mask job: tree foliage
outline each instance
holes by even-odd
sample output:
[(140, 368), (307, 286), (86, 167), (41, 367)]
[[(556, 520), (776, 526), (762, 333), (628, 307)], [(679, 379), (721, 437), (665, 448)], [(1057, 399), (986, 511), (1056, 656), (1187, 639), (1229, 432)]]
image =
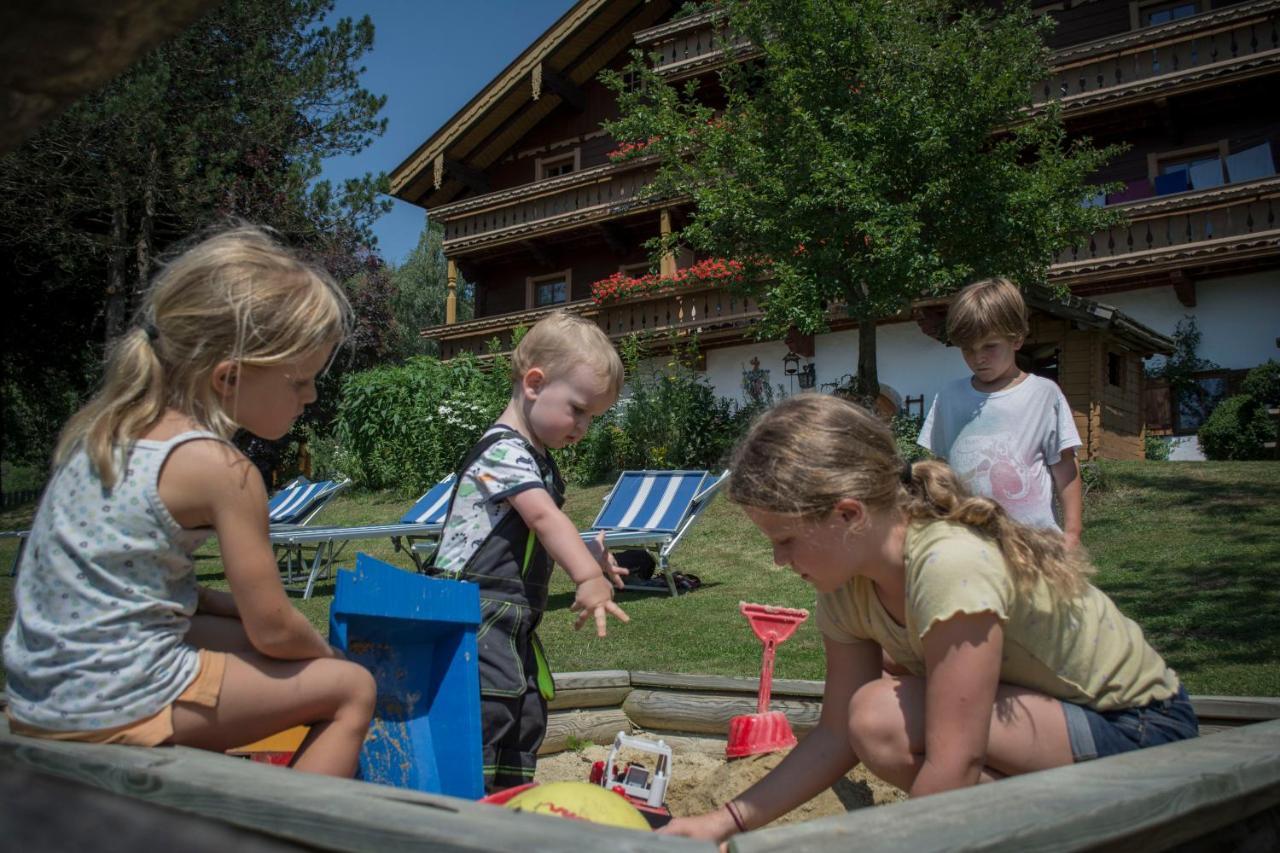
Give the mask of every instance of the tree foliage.
[(285, 241), (312, 253), (346, 282), (350, 266), (368, 266), (374, 241), (368, 226), (388, 204), (378, 198), (386, 177), (367, 174), (337, 187), (317, 179), (324, 157), (363, 150), (386, 126), (378, 114), (386, 100), (361, 87), (359, 59), (373, 44), (373, 26), (368, 17), (325, 24), (333, 0), (228, 0), (182, 34), (144, 57), (106, 88), (83, 99), (17, 150), (0, 158), (0, 269), (8, 284), (10, 321), (42, 333), (4, 351), (6, 400), (18, 400), (32, 415), (20, 425), (5, 416), (6, 458), (42, 456), (55, 428), (94, 382), (103, 346), (126, 326), (160, 257), (191, 233), (231, 217), (273, 226)]
[[(415, 248), (401, 265), (392, 272), (395, 295), (391, 302), (397, 327), (395, 353), (405, 358), (421, 354), (437, 354), (437, 346), (421, 337), (419, 333), (424, 328), (444, 324), (447, 293), (447, 262), (443, 250), (443, 225), (428, 221)], [(461, 322), (473, 318), (473, 301), (472, 287), (460, 279), (457, 283), (457, 320)]]
[(1100, 189), (1085, 182), (1116, 150), (1068, 140), (1056, 108), (1029, 111), (1033, 85), (1047, 76), (1046, 18), (1015, 2), (1000, 13), (963, 0), (726, 0), (722, 5), (722, 45), (744, 35), (759, 51), (759, 57), (725, 67), (715, 83), (668, 85), (638, 52), (624, 73), (606, 73), (602, 79), (618, 93), (621, 118), (605, 126), (620, 142), (642, 142), (661, 159), (652, 195), (693, 202), (691, 219), (665, 242), (650, 246), (660, 253), (678, 244), (751, 263), (754, 273), (748, 286), (765, 300), (762, 333), (778, 337), (790, 326), (805, 332), (821, 331), (836, 307), (860, 321), (859, 380), (863, 389), (877, 389), (874, 320), (901, 312), (914, 298), (949, 293), (976, 277), (1003, 274), (1023, 284), (1041, 282), (1056, 252), (1116, 218), (1112, 212), (1083, 204)]

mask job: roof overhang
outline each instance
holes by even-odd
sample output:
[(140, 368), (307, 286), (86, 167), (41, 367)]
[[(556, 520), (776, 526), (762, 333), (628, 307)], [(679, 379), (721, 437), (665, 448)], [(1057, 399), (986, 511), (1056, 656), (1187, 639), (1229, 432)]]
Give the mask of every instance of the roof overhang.
[(580, 0), (390, 174), (391, 195), (427, 209), (454, 200), (466, 187), (465, 177), (490, 167), (562, 102), (568, 92), (589, 82), (610, 62), (633, 46), (633, 31), (653, 25), (671, 9), (672, 0)]
[[(1112, 306), (1071, 294), (1064, 297), (1045, 287), (1030, 287), (1023, 293), (1028, 308), (1069, 322), (1077, 329), (1104, 331), (1110, 334), (1130, 349), (1140, 353), (1145, 357), (1157, 354), (1168, 355), (1174, 351), (1174, 343), (1171, 338), (1148, 327)], [(932, 337), (938, 337), (945, 322), (945, 313), (954, 296), (915, 301), (912, 305), (912, 312), (923, 330)]]

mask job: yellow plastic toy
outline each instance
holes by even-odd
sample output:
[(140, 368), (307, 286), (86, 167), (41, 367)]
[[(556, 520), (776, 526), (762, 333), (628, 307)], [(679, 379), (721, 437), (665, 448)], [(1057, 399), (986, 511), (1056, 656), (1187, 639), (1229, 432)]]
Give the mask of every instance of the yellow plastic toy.
[(520, 811), (543, 814), (638, 830), (649, 830), (650, 826), (642, 814), (621, 795), (589, 783), (569, 781), (536, 785), (505, 802), (506, 807)]

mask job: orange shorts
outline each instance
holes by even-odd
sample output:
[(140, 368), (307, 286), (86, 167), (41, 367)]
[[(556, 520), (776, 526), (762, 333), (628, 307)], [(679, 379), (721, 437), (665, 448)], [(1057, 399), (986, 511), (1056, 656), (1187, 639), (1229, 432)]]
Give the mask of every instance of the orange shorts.
[[(6, 708), (11, 733), (54, 740), (109, 744), (120, 744), (151, 747), (167, 743), (173, 736), (173, 702), (152, 716), (129, 724), (108, 729), (79, 731), (65, 731), (49, 730), (26, 724), (13, 718)], [(217, 706), (225, 670), (227, 654), (199, 649), (199, 668), (195, 678), (175, 701), (213, 708)]]

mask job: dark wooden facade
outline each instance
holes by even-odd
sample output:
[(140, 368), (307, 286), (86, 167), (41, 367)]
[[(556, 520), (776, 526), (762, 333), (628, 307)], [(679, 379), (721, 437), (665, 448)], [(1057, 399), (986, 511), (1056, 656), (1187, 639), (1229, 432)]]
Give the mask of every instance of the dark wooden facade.
[[(617, 114), (613, 96), (596, 78), (601, 68), (621, 68), (633, 46), (657, 54), (657, 71), (672, 80), (707, 78), (719, 65), (751, 56), (753, 47), (726, 35), (713, 12), (673, 18), (679, 4), (665, 0), (582, 0), (392, 174), (393, 193), (425, 208), (445, 227), (444, 250), (458, 274), (475, 285), (476, 319), (425, 330), (447, 357), (464, 350), (483, 352), (493, 336), (508, 342), (511, 330), (558, 306), (594, 317), (614, 338), (638, 331), (678, 331), (697, 328), (705, 348), (746, 344), (755, 304), (714, 289), (602, 307), (590, 302), (590, 284), (615, 272), (644, 270), (647, 260), (643, 244), (681, 216), (678, 204), (663, 208), (636, 197), (655, 166), (643, 157), (616, 164), (607, 156), (616, 146), (599, 125)], [(1070, 133), (1130, 146), (1097, 176), (1099, 182), (1122, 182), (1124, 190), (1098, 202), (1123, 206), (1130, 221), (1063, 252), (1049, 271), (1051, 280), (1086, 298), (1170, 285), (1184, 306), (1196, 305), (1198, 281), (1280, 267), (1280, 181), (1273, 168), (1280, 154), (1280, 0), (1149, 2), (1145, 0), (1063, 0), (1035, 5), (1056, 20), (1050, 78), (1033, 87), (1034, 111), (1051, 99), (1061, 103)], [(1098, 455), (1140, 456), (1142, 427), (1141, 368), (1136, 353), (1124, 372), (1137, 374), (1121, 402), (1108, 387), (1098, 388), (1098, 345), (1080, 352), (1092, 371), (1076, 416), (1101, 422), (1101, 412), (1124, 412), (1123, 440), (1097, 442)], [(1217, 180), (1203, 179), (1215, 167), (1201, 163), (1196, 184), (1171, 193), (1163, 173), (1182, 160), (1219, 161)], [(565, 298), (555, 306), (539, 305), (539, 294)], [(692, 258), (667, 258), (663, 268), (692, 263)]]

